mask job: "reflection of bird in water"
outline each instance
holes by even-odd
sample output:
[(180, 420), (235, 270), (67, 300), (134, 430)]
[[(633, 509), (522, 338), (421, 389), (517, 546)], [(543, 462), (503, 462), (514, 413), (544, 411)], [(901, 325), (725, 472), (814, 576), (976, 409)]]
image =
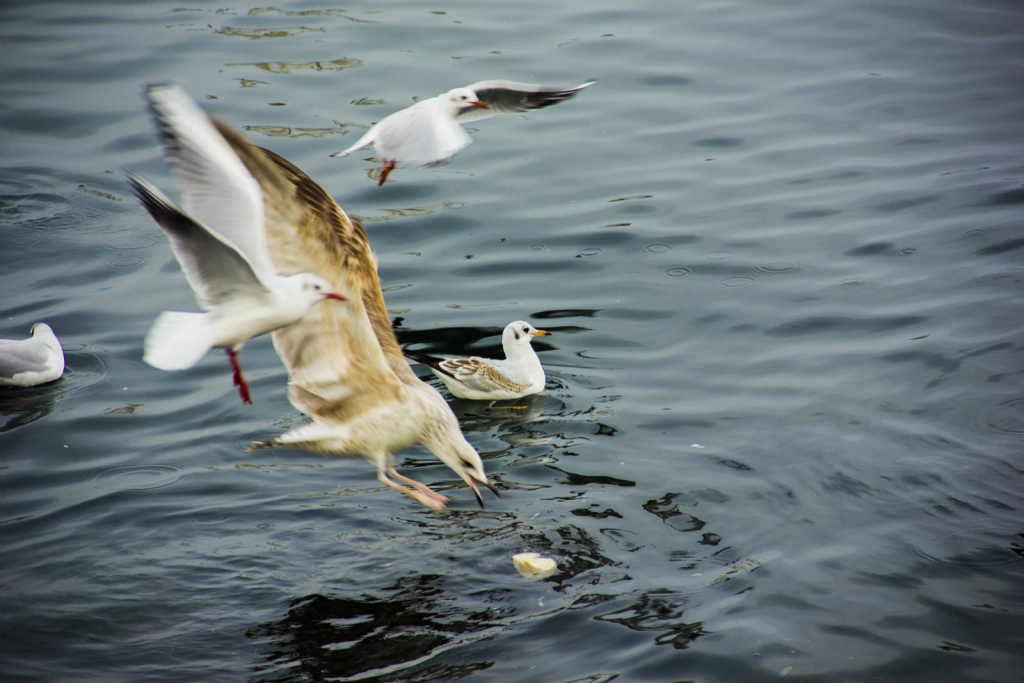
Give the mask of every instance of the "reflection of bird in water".
[(529, 425), (542, 420), (546, 421), (552, 413), (557, 414), (562, 403), (548, 394), (542, 393), (502, 402), (483, 403), (478, 401), (459, 399), (452, 399), (449, 403), (465, 433), (491, 432), (494, 428), (501, 427), (494, 435), (504, 441), (507, 435), (525, 429)]
[(445, 384), (455, 397), (474, 400), (510, 400), (537, 393), (544, 389), (545, 375), (543, 368), (531, 344), (534, 337), (549, 334), (544, 330), (537, 330), (525, 321), (515, 321), (506, 326), (502, 335), (502, 344), (507, 359), (495, 360), (477, 357), (445, 359), (414, 351), (403, 349), (406, 356), (430, 368)]
[(252, 448), (292, 446), (327, 455), (349, 455), (367, 458), (378, 467), (378, 480), (432, 509), (443, 509), (449, 499), (394, 470), (392, 452), (421, 444), (454, 470), (470, 487), (482, 506), (478, 483), (498, 492), (486, 477), (480, 456), (463, 436), (455, 417), (440, 393), (417, 378), (403, 357), (390, 325), (376, 271), (376, 261), (361, 223), (352, 221), (324, 190), (290, 162), (249, 142), (242, 134), (222, 123), (214, 123), (262, 188), (268, 246), (274, 266), (281, 272), (314, 272), (325, 278), (334, 288), (349, 294), (346, 306), (315, 306), (301, 321), (273, 333), (274, 344), (289, 373), (289, 397), (294, 407), (312, 416), (313, 422), (269, 441), (253, 444)]
[(50, 327), (44, 323), (35, 323), (31, 329), (31, 338), (23, 340), (12, 340), (0, 339), (0, 386), (29, 387), (51, 382), (61, 377), (64, 371), (65, 364), (63, 351), (60, 342)]
[(420, 101), (412, 106), (389, 115), (374, 125), (352, 147), (331, 156), (346, 156), (355, 151), (373, 145), (385, 164), (379, 178), (378, 186), (383, 185), (389, 174), (399, 162), (425, 167), (446, 163), (473, 140), (460, 125), (502, 113), (519, 113), (547, 107), (573, 97), (576, 93), (594, 83), (590, 81), (569, 89), (550, 88), (529, 84), (504, 81), (482, 81), (463, 88), (456, 88), (436, 97)]
[(260, 187), (201, 110), (179, 86), (158, 86), (148, 89), (147, 96), (166, 145), (167, 154), (184, 186), (183, 203), (188, 213), (181, 211), (151, 184), (129, 173), (128, 179), (141, 202), (170, 239), (174, 253), (204, 313), (164, 312), (159, 316), (146, 337), (144, 361), (163, 370), (179, 370), (194, 366), (212, 347), (226, 348), (243, 403), (251, 403), (249, 389), (236, 356), (247, 340), (297, 322), (315, 304), (326, 299), (345, 300), (320, 276), (305, 272), (281, 277), (271, 263), (265, 240), (263, 202)]

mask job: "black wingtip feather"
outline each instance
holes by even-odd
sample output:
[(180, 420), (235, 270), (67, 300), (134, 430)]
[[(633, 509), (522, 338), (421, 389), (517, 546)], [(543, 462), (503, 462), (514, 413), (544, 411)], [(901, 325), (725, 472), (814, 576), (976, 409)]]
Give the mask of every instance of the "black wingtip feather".
[(407, 346), (402, 348), (403, 355), (408, 358), (445, 375), (451, 377), (452, 375), (444, 370), (440, 365), (445, 359), (409, 349)]
[(180, 141), (173, 128), (166, 119), (165, 115), (152, 95), (156, 91), (173, 87), (173, 83), (155, 83), (146, 86), (145, 93), (148, 105), (148, 110), (156, 124), (158, 135), (164, 146), (169, 159), (176, 159), (181, 149)]
[(161, 228), (175, 234), (186, 233), (191, 230), (197, 229), (195, 222), (168, 199), (154, 186), (144, 179), (131, 172), (126, 172), (126, 177), (139, 201)]

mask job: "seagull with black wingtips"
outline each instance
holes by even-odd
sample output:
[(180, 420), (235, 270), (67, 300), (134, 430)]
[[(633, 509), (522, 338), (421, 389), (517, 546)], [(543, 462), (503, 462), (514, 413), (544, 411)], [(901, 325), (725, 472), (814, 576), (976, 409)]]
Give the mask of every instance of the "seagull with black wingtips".
[(530, 84), (496, 80), (488, 80), (453, 89), (436, 97), (420, 101), (410, 107), (391, 114), (374, 125), (352, 146), (330, 156), (345, 156), (373, 144), (384, 165), (377, 184), (381, 187), (399, 162), (421, 167), (428, 167), (447, 163), (462, 149), (471, 143), (472, 139), (460, 125), (500, 114), (522, 113), (554, 105), (573, 97), (581, 90), (597, 82), (592, 80), (571, 88), (553, 88)]

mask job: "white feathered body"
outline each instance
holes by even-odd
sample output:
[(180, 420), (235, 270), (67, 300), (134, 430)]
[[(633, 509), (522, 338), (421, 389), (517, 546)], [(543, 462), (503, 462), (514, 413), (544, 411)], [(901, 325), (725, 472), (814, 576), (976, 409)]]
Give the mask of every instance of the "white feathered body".
[[(472, 446), (465, 441), (450, 410), (442, 397), (427, 385), (404, 385), (402, 402), (386, 402), (343, 421), (325, 420), (314, 417), (314, 422), (284, 434), (274, 440), (277, 445), (290, 445), (326, 455), (346, 455), (366, 458), (378, 464), (385, 463), (391, 454), (422, 444), (434, 453), (468, 449), (472, 453)], [(446, 422), (447, 428), (437, 426)]]
[(31, 338), (24, 340), (0, 340), (0, 386), (29, 387), (54, 381), (62, 376), (65, 366), (63, 351), (59, 341), (49, 326), (43, 323), (37, 323), (33, 328)]
[(382, 159), (424, 167), (445, 164), (462, 149), (472, 142), (472, 138), (453, 117), (450, 104), (438, 97), (421, 101), (412, 106), (389, 115), (376, 124), (352, 146), (339, 155), (343, 156), (372, 144)]
[(410, 357), (426, 365), (445, 383), (451, 393), (457, 397), (472, 400), (512, 400), (543, 391), (546, 379), (544, 369), (530, 342), (535, 337), (549, 334), (543, 330), (537, 330), (524, 321), (516, 321), (506, 326), (502, 335), (502, 345), (507, 358), (500, 360), (477, 357), (444, 359), (415, 352), (406, 352)]
[(238, 351), (250, 339), (292, 324), (300, 320), (320, 298), (312, 299), (304, 294), (291, 278), (277, 277), (266, 290), (252, 290), (227, 299), (206, 313), (164, 312), (157, 318), (146, 337), (144, 361), (155, 367), (166, 370), (177, 370), (191, 368), (212, 348), (223, 348)]
[(473, 379), (457, 374), (454, 378), (436, 370), (432, 370), (456, 397), (471, 400), (510, 400), (537, 393), (543, 390), (545, 385), (545, 373), (537, 356), (532, 353), (523, 358), (499, 360), (471, 357), (470, 360), (493, 367), (498, 372), (491, 377), (499, 376), (507, 381), (507, 385), (499, 379), (496, 383), (493, 378), (486, 388), (479, 388)]

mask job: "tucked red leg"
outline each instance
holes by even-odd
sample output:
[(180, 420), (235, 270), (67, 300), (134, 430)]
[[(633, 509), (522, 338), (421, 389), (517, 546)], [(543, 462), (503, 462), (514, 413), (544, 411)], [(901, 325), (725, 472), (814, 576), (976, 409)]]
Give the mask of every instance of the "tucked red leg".
[(396, 160), (391, 160), (383, 159), (384, 165), (378, 183), (378, 187), (380, 187), (385, 183), (390, 172), (395, 169), (396, 165)]
[(244, 377), (242, 370), (238, 361), (238, 353), (232, 349), (226, 349), (233, 371), (233, 376), (234, 384), (239, 387), (239, 394), (244, 404), (252, 404), (251, 396), (248, 384)]

